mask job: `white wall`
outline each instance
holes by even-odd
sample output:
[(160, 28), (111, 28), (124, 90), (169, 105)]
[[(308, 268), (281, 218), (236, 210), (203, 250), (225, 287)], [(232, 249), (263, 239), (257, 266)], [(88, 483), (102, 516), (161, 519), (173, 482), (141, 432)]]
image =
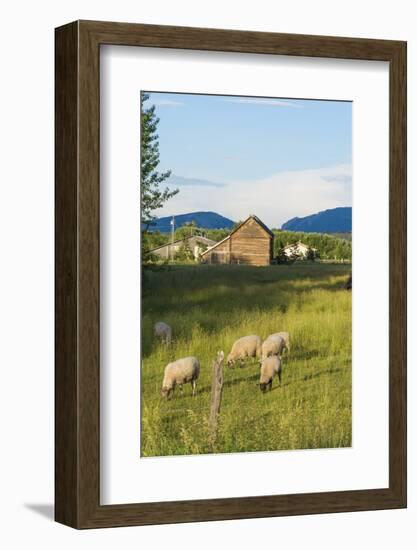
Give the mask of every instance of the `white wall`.
[[(218, 537), (222, 546), (231, 543), (242, 548), (274, 544), (280, 547), (334, 549), (377, 547), (381, 550), (394, 547), (415, 548), (417, 537), (417, 380), (416, 371), (417, 287), (413, 283), (417, 276), (416, 244), (417, 224), (416, 160), (417, 136), (417, 25), (412, 0), (385, 1), (352, 0), (348, 2), (299, 0), (295, 2), (230, 0), (172, 1), (154, 0), (144, 3), (122, 0), (78, 0), (55, 2), (5, 1), (1, 8), (0, 134), (1, 138), (0, 186), (0, 244), (1, 248), (0, 291), (0, 361), (2, 376), (0, 387), (1, 426), (0, 479), (0, 542), (9, 539), (4, 548), (32, 547), (55, 548), (114, 548), (158, 547), (167, 544), (171, 548), (208, 547), (212, 537)], [(273, 31), (409, 40), (409, 250), (409, 314), (410, 328), (409, 363), (409, 510), (212, 523), (78, 532), (51, 522), (53, 495), (53, 161), (54, 27), (78, 18)]]

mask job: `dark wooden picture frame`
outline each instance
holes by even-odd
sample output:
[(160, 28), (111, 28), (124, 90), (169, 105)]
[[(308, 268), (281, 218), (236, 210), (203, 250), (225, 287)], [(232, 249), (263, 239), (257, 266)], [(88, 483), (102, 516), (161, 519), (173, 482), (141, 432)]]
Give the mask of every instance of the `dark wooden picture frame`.
[[(406, 507), (406, 42), (208, 29), (85, 21), (77, 21), (56, 29), (56, 101), (56, 266), (55, 401), (55, 521), (77, 528), (91, 528), (276, 516), (400, 508)], [(389, 239), (396, 247), (389, 259), (389, 488), (300, 494), (117, 505), (100, 505), (100, 486), (99, 447), (100, 443), (99, 270), (99, 96), (99, 68), (100, 46), (105, 44), (330, 58), (389, 61), (389, 164)]]

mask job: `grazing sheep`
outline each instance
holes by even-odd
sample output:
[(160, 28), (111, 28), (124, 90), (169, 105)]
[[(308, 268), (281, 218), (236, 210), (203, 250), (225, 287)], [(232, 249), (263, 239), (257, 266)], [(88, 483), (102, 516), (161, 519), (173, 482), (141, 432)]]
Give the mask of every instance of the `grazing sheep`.
[(171, 344), (172, 338), (172, 330), (170, 326), (164, 322), (160, 321), (162, 322), (157, 322), (154, 326), (154, 335), (167, 345)]
[(283, 337), (277, 334), (271, 335), (263, 342), (262, 347), (261, 361), (266, 358), (273, 355), (281, 356), (282, 352), (285, 347), (285, 341)]
[(259, 386), (262, 392), (265, 392), (267, 388), (272, 389), (272, 381), (275, 374), (277, 374), (279, 379), (279, 384), (281, 384), (282, 364), (281, 359), (278, 355), (273, 355), (263, 359), (261, 364), (260, 379)]
[(289, 354), (290, 352), (290, 340), (289, 333), (287, 332), (279, 332), (271, 335), (267, 338), (273, 337), (277, 337), (277, 336), (281, 337), (284, 341), (284, 348), (282, 349), (286, 349)]
[(229, 367), (233, 367), (235, 362), (238, 360), (242, 360), (248, 357), (260, 357), (261, 353), (262, 341), (260, 337), (256, 335), (249, 335), (241, 338), (235, 341), (229, 354), (227, 358), (227, 363)]
[(199, 360), (195, 357), (190, 356), (178, 360), (168, 364), (165, 368), (161, 394), (164, 397), (169, 398), (176, 385), (178, 385), (182, 391), (183, 384), (190, 382), (192, 386), (192, 395), (195, 396), (196, 386), (196, 380), (199, 378), (200, 366)]

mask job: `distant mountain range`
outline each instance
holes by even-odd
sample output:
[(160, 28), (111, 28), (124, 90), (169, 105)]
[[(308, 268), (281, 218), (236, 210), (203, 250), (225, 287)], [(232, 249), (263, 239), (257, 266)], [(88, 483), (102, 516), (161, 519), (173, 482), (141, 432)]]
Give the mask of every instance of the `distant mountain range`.
[(289, 220), (282, 225), (281, 229), (291, 231), (326, 233), (350, 233), (352, 230), (352, 207), (337, 207), (339, 208), (330, 209), (307, 216), (302, 218), (296, 217)]
[[(291, 231), (326, 233), (351, 233), (352, 229), (352, 207), (337, 207), (339, 208), (330, 209), (304, 217), (295, 217), (282, 224), (281, 229)], [(194, 222), (199, 227), (210, 229), (231, 229), (235, 224), (235, 222), (215, 212), (193, 212), (175, 216), (175, 227), (176, 229), (188, 223)], [(171, 224), (172, 216), (167, 216), (156, 219), (148, 229), (150, 232), (159, 231), (163, 233), (167, 233), (171, 231)]]
[[(231, 220), (214, 212), (195, 212), (178, 215), (175, 216), (175, 228), (178, 228), (188, 223), (194, 222), (199, 227), (203, 227), (209, 229), (231, 229), (235, 223)], [(157, 218), (148, 229), (150, 231), (158, 231), (166, 233), (171, 231), (171, 224), (172, 216)]]

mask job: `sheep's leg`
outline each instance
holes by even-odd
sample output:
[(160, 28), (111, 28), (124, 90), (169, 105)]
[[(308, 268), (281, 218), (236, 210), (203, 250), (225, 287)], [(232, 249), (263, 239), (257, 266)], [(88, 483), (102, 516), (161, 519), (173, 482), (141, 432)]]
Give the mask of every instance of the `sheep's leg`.
[(269, 391), (273, 390), (272, 389), (272, 378), (269, 383)]
[(278, 372), (279, 384), (281, 386), (282, 377), (282, 373), (280, 369)]
[(191, 381), (192, 389), (192, 396), (194, 396), (196, 391), (196, 381), (194, 380)]

